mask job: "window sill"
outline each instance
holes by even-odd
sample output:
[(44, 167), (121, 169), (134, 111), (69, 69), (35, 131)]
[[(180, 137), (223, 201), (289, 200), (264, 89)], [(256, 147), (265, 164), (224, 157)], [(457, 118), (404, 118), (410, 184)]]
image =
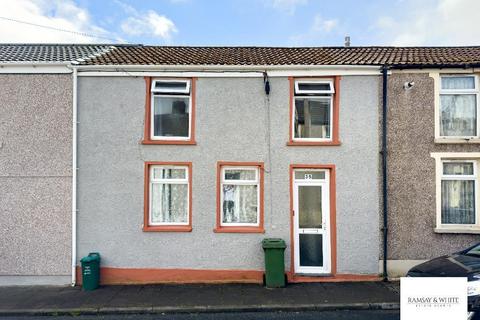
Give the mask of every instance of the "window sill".
[(263, 227), (216, 227), (213, 231), (216, 233), (265, 233), (265, 231)]
[(338, 141), (288, 141), (287, 144), (287, 146), (340, 146), (342, 142)]
[(146, 226), (148, 227), (143, 227), (143, 231), (146, 232), (190, 232), (192, 231), (192, 227), (190, 226)]
[(435, 138), (434, 142), (438, 144), (479, 144), (480, 142), (480, 138), (470, 138), (472, 139), (464, 138), (466, 139), (458, 138)]
[(435, 228), (434, 231), (436, 233), (443, 233), (462, 234), (480, 234), (480, 227), (477, 227), (473, 228)]
[(196, 145), (196, 141), (192, 140), (143, 140), (142, 139), (141, 144), (146, 145)]

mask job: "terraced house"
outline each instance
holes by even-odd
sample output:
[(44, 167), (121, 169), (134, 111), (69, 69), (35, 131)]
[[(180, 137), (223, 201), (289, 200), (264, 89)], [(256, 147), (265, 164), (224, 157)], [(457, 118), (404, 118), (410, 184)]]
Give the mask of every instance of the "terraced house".
[[(72, 146), (74, 151), (71, 168), (79, 168), (73, 178), (72, 268), (76, 267), (80, 258), (95, 250), (102, 255), (102, 283), (213, 282), (262, 282), (264, 264), (261, 240), (266, 237), (279, 237), (287, 241), (285, 264), (289, 281), (325, 281), (376, 280), (383, 276), (399, 274), (412, 263), (461, 248), (475, 241), (475, 236), (462, 234), (475, 231), (476, 185), (478, 82), (475, 72), (480, 60), (480, 47), (429, 48), (361, 47), (272, 48), (264, 47), (171, 47), (127, 45), (112, 47), (68, 65), (73, 71), (72, 116), (74, 120)], [(427, 239), (428, 245), (413, 244), (411, 239)], [(72, 283), (82, 281), (72, 271)], [(2, 219), (13, 215), (9, 210), (4, 210)], [(45, 236), (55, 232), (47, 229), (41, 231)]]

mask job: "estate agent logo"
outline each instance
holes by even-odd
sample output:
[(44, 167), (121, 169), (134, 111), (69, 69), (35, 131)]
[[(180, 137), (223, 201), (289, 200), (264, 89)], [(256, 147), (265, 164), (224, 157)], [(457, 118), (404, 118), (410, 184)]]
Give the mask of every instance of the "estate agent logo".
[(406, 278), (401, 278), (401, 286), (400, 290), (401, 294), (401, 320), (420, 320), (467, 319), (467, 278), (452, 278), (440, 277), (424, 278), (408, 277)]

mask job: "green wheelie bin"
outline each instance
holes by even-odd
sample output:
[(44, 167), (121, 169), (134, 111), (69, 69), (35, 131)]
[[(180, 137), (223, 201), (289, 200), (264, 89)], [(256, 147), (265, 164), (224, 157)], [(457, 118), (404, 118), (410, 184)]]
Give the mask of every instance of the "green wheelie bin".
[(284, 287), (286, 283), (285, 278), (284, 251), (286, 247), (285, 241), (279, 238), (267, 238), (262, 241), (262, 246), (264, 250), (265, 254), (265, 281), (266, 287), (271, 288), (277, 288)]
[(81, 259), (82, 277), (82, 284), (83, 290), (87, 291), (91, 291), (97, 289), (99, 285), (100, 279), (100, 254), (95, 252), (89, 253), (89, 255)]

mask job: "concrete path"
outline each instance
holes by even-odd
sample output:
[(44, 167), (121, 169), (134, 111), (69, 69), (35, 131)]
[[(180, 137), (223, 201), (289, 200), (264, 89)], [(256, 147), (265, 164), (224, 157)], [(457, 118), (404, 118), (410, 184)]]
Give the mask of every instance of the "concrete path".
[(91, 292), (86, 292), (77, 287), (0, 287), (0, 315), (61, 315), (143, 313), (230, 312), (273, 311), (316, 311), (339, 310), (395, 310), (399, 308), (399, 283), (367, 282), (353, 282), (351, 283), (316, 283), (292, 284), (280, 289), (267, 289), (259, 285), (241, 284), (209, 285), (155, 285), (133, 286), (105, 286)]

